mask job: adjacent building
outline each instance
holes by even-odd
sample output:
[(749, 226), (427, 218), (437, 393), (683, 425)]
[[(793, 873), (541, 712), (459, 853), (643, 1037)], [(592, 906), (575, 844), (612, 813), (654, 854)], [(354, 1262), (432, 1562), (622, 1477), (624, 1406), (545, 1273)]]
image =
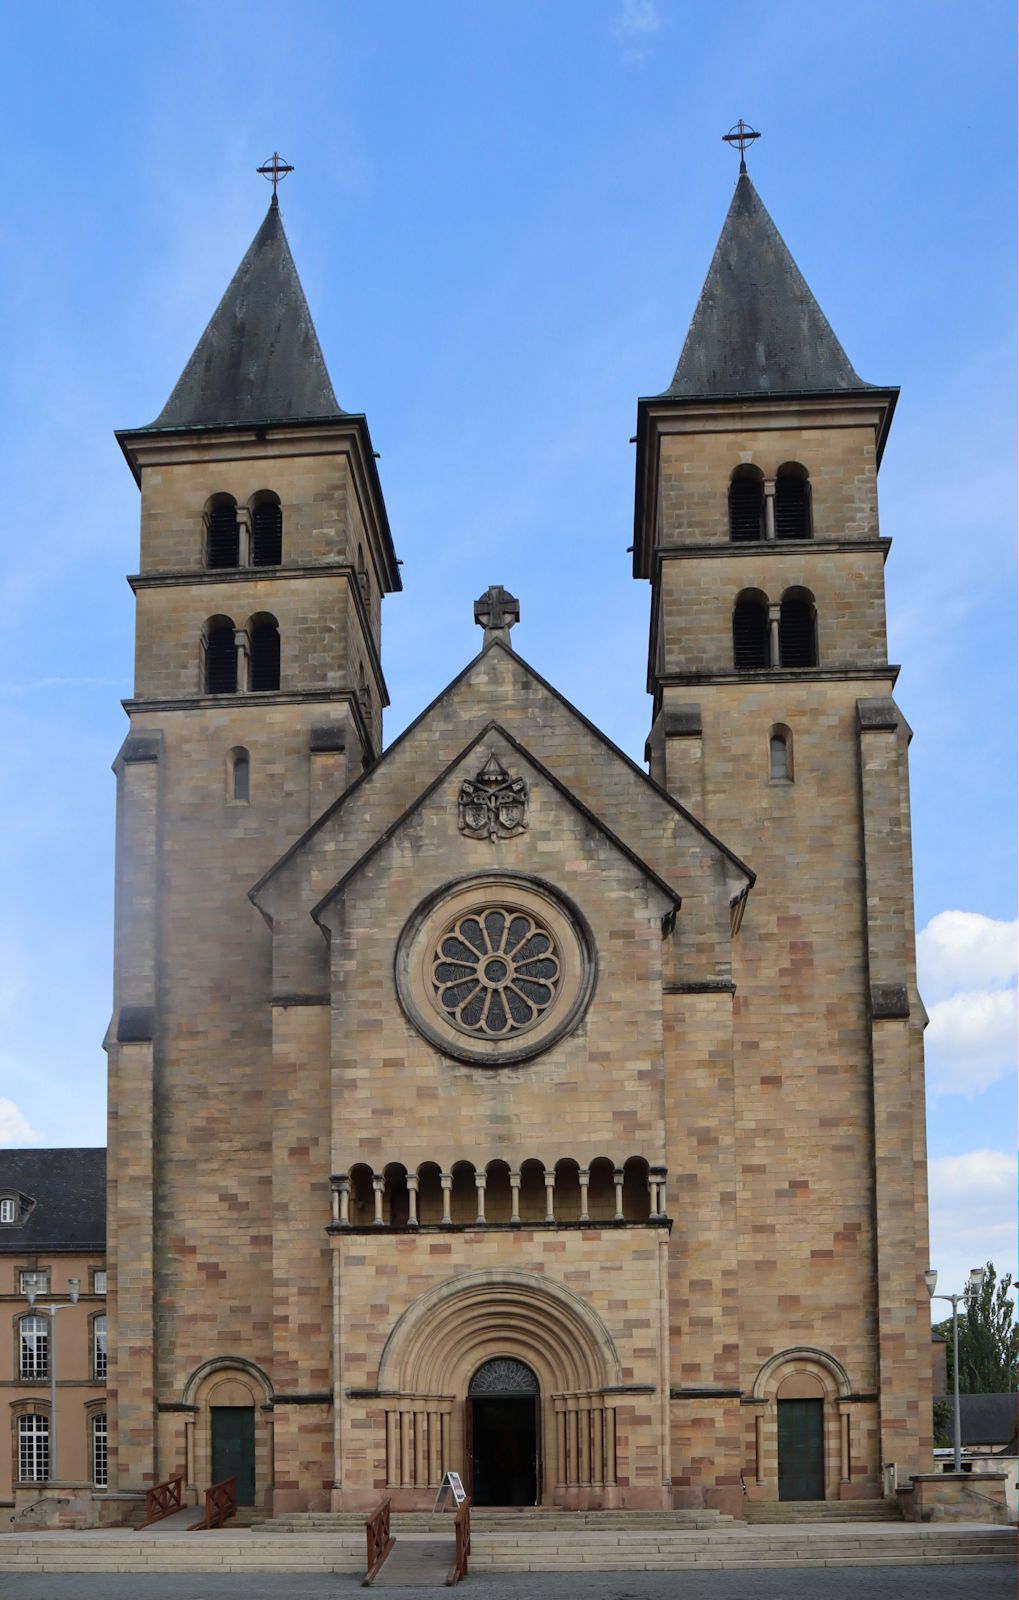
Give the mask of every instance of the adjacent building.
[(521, 601), (495, 584), (475, 603), (481, 650), (387, 750), (383, 744), (382, 599), (402, 585), (366, 417), (338, 405), (275, 201), (159, 418), (118, 436), (141, 493), (135, 685), (118, 759), (115, 1009), (109, 1033), (110, 1473), (121, 1492), (139, 1491), (181, 1469), (195, 1489), (235, 1475), (242, 1499), (279, 1510), (430, 1504), (443, 1469), (460, 1469), (479, 1503), (741, 1509), (744, 1497), (834, 1499), (879, 1495), (884, 1467), (917, 1471), (931, 1460), (931, 1399), (921, 1006), (915, 983), (906, 728), (887, 654), (877, 474), (898, 392), (858, 377), (745, 172), (741, 175), (670, 387), (637, 405), (633, 576), (650, 591), (648, 771), (637, 767), (516, 650)]

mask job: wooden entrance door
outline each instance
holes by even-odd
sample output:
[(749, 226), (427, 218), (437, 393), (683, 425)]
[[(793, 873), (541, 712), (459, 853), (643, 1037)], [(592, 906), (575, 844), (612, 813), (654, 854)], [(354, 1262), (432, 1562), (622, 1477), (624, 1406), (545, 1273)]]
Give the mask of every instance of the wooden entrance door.
[(778, 1419), (778, 1467), (780, 1500), (823, 1500), (825, 1496), (823, 1400), (795, 1398), (777, 1401)]
[(230, 1477), (235, 1477), (238, 1505), (255, 1505), (255, 1458), (254, 1407), (211, 1407), (212, 1429), (212, 1481), (217, 1484)]

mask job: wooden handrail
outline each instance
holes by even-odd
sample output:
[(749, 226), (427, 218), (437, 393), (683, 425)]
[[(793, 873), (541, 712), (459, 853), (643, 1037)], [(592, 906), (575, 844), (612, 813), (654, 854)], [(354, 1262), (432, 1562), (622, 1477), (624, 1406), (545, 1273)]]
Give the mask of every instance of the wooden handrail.
[(191, 1526), (190, 1531), (222, 1527), (227, 1520), (235, 1515), (237, 1506), (235, 1477), (231, 1477), (212, 1486), (205, 1491), (205, 1516)]
[(184, 1474), (180, 1473), (146, 1491), (146, 1517), (142, 1526), (146, 1527), (172, 1514), (181, 1509)]
[(365, 1524), (367, 1540), (367, 1570), (361, 1586), (370, 1586), (396, 1542), (390, 1532), (391, 1497), (386, 1496), (366, 1520)]
[(466, 1578), (468, 1571), (468, 1560), (471, 1549), (471, 1525), (470, 1516), (472, 1500), (469, 1496), (457, 1510), (455, 1521), (455, 1553), (454, 1560), (446, 1579), (446, 1586), (451, 1586)]

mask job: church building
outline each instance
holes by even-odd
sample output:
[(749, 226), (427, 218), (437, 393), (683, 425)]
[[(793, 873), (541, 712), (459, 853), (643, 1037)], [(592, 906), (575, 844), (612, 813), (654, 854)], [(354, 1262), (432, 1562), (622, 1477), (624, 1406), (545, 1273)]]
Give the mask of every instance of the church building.
[(115, 996), (109, 1035), (109, 1487), (136, 1492), (181, 1472), (195, 1491), (234, 1475), (240, 1500), (273, 1511), (431, 1506), (443, 1471), (460, 1470), (477, 1504), (741, 1510), (752, 1499), (830, 1500), (877, 1497), (890, 1477), (929, 1468), (931, 1406), (922, 1029), (915, 975), (906, 727), (888, 658), (876, 478), (898, 392), (858, 377), (743, 168), (669, 388), (637, 402), (633, 577), (650, 587), (647, 772), (622, 753), (515, 649), (520, 599), (495, 584), (474, 604), (480, 650), (388, 749), (383, 743), (382, 601), (402, 584), (367, 419), (338, 405), (275, 199), (159, 417), (117, 436), (141, 493), (134, 693), (118, 758)]

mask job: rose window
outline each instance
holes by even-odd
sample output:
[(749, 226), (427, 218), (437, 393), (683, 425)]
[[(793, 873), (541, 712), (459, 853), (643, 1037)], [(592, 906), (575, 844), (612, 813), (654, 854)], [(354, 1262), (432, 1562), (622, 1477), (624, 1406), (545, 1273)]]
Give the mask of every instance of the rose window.
[(494, 907), (460, 917), (440, 938), (432, 959), (432, 979), (437, 1003), (453, 1023), (468, 1031), (497, 1038), (528, 1028), (538, 1021), (557, 997), (562, 971), (559, 953), (551, 933), (542, 923), (523, 911), (502, 907)]

